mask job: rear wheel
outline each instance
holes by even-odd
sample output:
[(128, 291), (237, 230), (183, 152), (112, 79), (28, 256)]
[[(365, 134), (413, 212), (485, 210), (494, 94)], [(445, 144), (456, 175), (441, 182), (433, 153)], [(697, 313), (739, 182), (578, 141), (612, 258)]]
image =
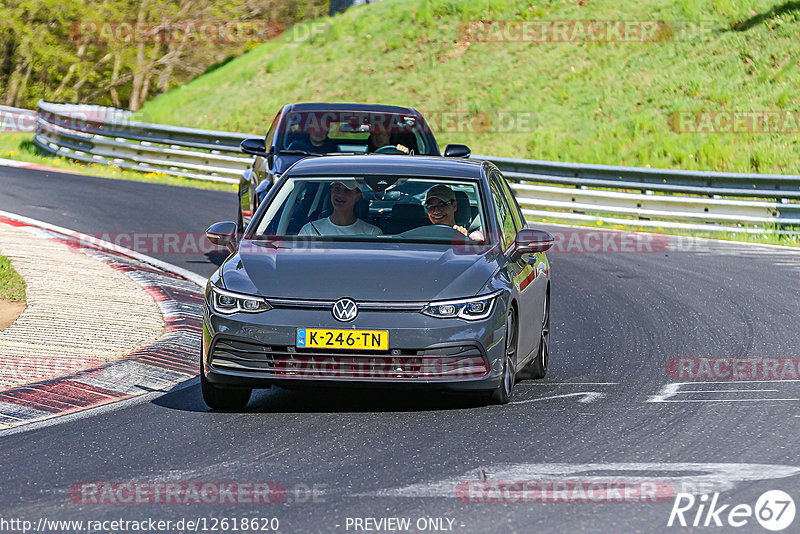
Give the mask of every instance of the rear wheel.
[(508, 403), (513, 393), (513, 389), (516, 381), (515, 367), (516, 363), (517, 343), (518, 331), (517, 327), (516, 314), (512, 306), (507, 313), (505, 338), (506, 340), (503, 367), (502, 379), (500, 384), (496, 389), (492, 391), (491, 398), (494, 403), (499, 404), (504, 404)]
[(540, 379), (546, 376), (549, 360), (550, 328), (550, 304), (549, 293), (545, 293), (544, 316), (541, 334), (539, 349), (537, 356), (526, 366), (530, 378), (536, 379)]
[(228, 388), (217, 386), (207, 381), (203, 369), (201, 369), (200, 377), (201, 385), (201, 390), (204, 402), (211, 408), (217, 410), (236, 410), (244, 408), (249, 401), (252, 392), (252, 388)]

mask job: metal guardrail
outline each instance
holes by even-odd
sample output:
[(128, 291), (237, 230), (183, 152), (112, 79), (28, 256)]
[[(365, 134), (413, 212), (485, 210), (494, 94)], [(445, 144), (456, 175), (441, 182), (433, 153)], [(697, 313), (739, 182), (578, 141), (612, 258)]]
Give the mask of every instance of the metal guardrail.
[(126, 169), (235, 184), (239, 182), (238, 178), (251, 164), (252, 158), (241, 153), (239, 146), (242, 140), (255, 135), (177, 127), (130, 120), (131, 112), (108, 107), (74, 104), (61, 104), (39, 101), (37, 112), (37, 132), (33, 142), (44, 152), (88, 163), (114, 165)]
[[(800, 225), (800, 176), (710, 172), (626, 167), (530, 160), (474, 155), (472, 159), (484, 159), (494, 162), (509, 181), (526, 215), (533, 217), (583, 221), (601, 221), (639, 226), (755, 233), (786, 230), (787, 226)], [(239, 142), (253, 135), (186, 128), (132, 121), (130, 112), (107, 107), (49, 103), (38, 102), (36, 143), (44, 152), (82, 161), (111, 164), (128, 169), (237, 184), (239, 176), (250, 166), (252, 158), (239, 152)]]
[(474, 159), (484, 159), (494, 162), (509, 181), (526, 215), (570, 220), (595, 221), (650, 227), (661, 227), (736, 232), (761, 233), (767, 231), (784, 232), (786, 226), (800, 225), (800, 176), (659, 169), (529, 160), (476, 155)]

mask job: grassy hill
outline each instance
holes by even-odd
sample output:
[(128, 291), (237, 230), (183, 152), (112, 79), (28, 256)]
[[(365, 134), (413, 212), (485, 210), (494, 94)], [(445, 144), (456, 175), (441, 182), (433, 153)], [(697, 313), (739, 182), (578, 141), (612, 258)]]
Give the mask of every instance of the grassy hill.
[[(608, 0), (470, 1), (448, 0), (387, 0), (351, 10), (332, 19), (306, 24), (278, 42), (270, 42), (146, 104), (138, 116), (143, 120), (179, 125), (263, 134), (274, 114), (284, 103), (302, 101), (343, 101), (411, 105), (437, 121), (443, 112), (467, 114), (478, 128), (433, 128), (440, 143), (464, 142), (476, 153), (540, 159), (675, 168), (800, 174), (800, 133), (675, 133), (669, 126), (673, 113), (689, 111), (720, 112), (800, 110), (800, 3), (762, 0), (648, 0), (621, 2)], [(656, 42), (485, 42), (465, 37), (464, 27), (482, 31), (478, 21), (517, 20), (666, 20), (673, 29), (700, 22), (704, 31), (661, 34)], [(499, 116), (526, 118), (503, 130), (497, 132)]]

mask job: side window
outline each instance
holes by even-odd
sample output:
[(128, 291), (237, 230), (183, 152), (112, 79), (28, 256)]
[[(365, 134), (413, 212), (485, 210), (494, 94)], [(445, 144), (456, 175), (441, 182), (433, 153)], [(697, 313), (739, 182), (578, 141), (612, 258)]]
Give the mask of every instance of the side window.
[(496, 179), (492, 179), (491, 184), (492, 201), (501, 232), (501, 238), (503, 242), (503, 250), (508, 249), (515, 240), (516, 230), (512, 214), (501, 188)]
[(525, 226), (524, 219), (523, 219), (516, 199), (506, 180), (498, 172), (497, 176), (497, 180), (500, 184), (505, 195), (505, 197), (510, 208), (511, 213), (517, 232)]
[(268, 151), (272, 143), (273, 139), (275, 135), (278, 123), (281, 116), (281, 112), (279, 111), (273, 120), (269, 130), (266, 135), (265, 142)]

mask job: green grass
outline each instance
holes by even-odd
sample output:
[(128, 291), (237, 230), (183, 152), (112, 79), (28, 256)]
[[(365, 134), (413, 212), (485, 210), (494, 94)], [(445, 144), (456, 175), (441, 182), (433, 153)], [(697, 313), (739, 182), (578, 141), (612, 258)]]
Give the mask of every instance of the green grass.
[[(534, 3), (517, 0), (389, 0), (349, 10), (323, 26), (318, 22), (310, 39), (269, 42), (205, 75), (146, 104), (139, 114), (149, 120), (169, 124), (263, 134), (281, 104), (302, 101), (342, 101), (410, 105), (432, 116), (439, 112), (465, 112), (477, 119), (503, 112), (533, 114), (533, 125), (507, 132), (435, 131), (439, 143), (464, 142), (476, 153), (562, 161), (724, 171), (800, 174), (800, 134), (677, 134), (669, 128), (670, 117), (677, 111), (800, 110), (800, 71), (796, 52), (800, 21), (800, 9), (796, 3), (764, 0), (644, 0), (640, 2), (542, 0)], [(491, 43), (466, 41), (459, 29), (471, 20), (576, 19), (711, 21), (711, 29), (695, 38), (643, 43)]]
[(63, 158), (57, 158), (40, 155), (32, 141), (33, 133), (1, 133), (0, 138), (0, 158), (41, 164), (50, 167), (77, 172), (81, 174), (100, 177), (170, 185), (228, 191), (235, 190), (235, 185), (171, 176), (153, 172), (147, 173), (125, 170), (114, 166), (110, 166), (94, 163), (89, 164)]
[(10, 261), (5, 256), (0, 256), (0, 300), (13, 301), (25, 301), (26, 297), (26, 285), (24, 281), (20, 276), (13, 268)]

